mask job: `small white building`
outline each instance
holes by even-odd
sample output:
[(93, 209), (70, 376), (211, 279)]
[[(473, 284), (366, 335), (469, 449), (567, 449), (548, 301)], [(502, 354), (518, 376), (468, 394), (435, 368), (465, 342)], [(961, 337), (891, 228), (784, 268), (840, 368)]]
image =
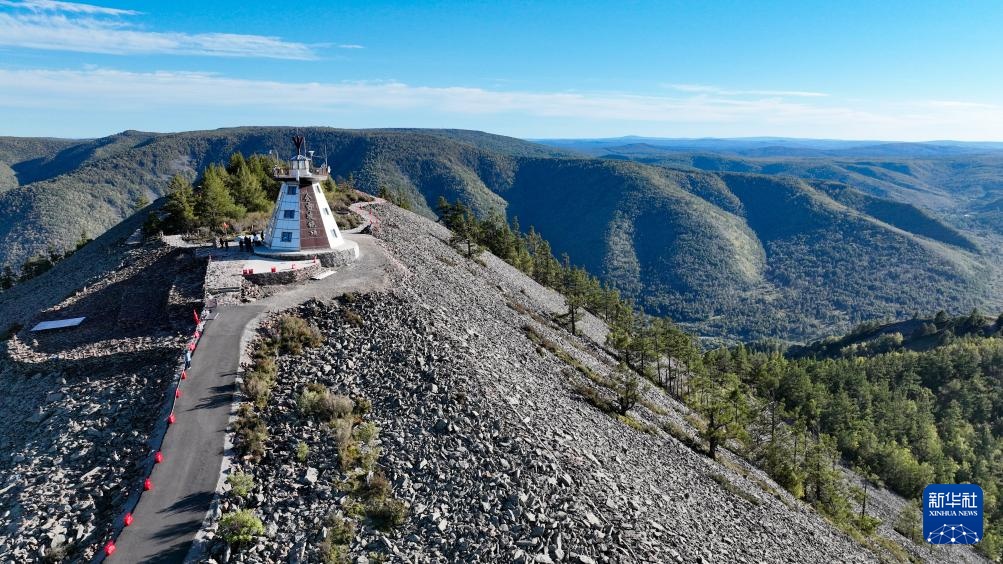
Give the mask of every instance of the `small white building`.
[(321, 183), (330, 177), (329, 166), (313, 167), (311, 150), (308, 156), (303, 154), (303, 138), (297, 135), (294, 139), (298, 154), (287, 161), (287, 167), (275, 167), (274, 177), (282, 182), (273, 214), (263, 234), (264, 249), (257, 252), (264, 255), (319, 256), (328, 253), (346, 251), (348, 261), (357, 258), (359, 253), (357, 243), (344, 239), (336, 223), (335, 217), (326, 199)]
[(310, 157), (303, 155), (299, 146), (297, 155), (288, 160), (288, 168), (275, 168), (275, 178), (282, 181), (275, 208), (264, 234), (264, 245), (273, 251), (332, 250), (344, 241), (320, 184), (330, 176), (328, 167), (314, 168)]

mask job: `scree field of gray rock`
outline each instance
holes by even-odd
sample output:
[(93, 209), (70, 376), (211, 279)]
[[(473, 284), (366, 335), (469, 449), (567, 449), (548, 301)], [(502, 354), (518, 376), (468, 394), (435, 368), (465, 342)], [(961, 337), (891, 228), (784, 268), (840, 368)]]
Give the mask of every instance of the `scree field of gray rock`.
[[(278, 382), (264, 413), (271, 437), (261, 462), (235, 460), (235, 469), (253, 475), (257, 486), (246, 503), (265, 523), (266, 535), (229, 559), (244, 562), (318, 562), (328, 516), (346, 514), (352, 498), (341, 492), (345, 478), (327, 428), (304, 419), (297, 411), (297, 396), (309, 383), (320, 383), (343, 395), (372, 400), (372, 411), (365, 417), (380, 427), (380, 466), (409, 510), (404, 525), (383, 532), (362, 523), (350, 544), (353, 562), (380, 558), (404, 562), (865, 562), (879, 559), (804, 506), (779, 493), (766, 476), (746, 467), (739, 473), (710, 461), (660, 431), (644, 433), (602, 413), (576, 396), (569, 384), (585, 379), (554, 355), (537, 347), (525, 334), (528, 326), (598, 373), (608, 374), (616, 362), (591, 340), (574, 337), (547, 321), (559, 308), (556, 295), (486, 253), (477, 261), (466, 260), (447, 244), (449, 233), (442, 227), (392, 206), (381, 205), (379, 237), (395, 265), (389, 290), (326, 303), (310, 302), (297, 312), (321, 330), (325, 343), (300, 355), (280, 358)], [(665, 417), (677, 417), (684, 408), (650, 388), (644, 406), (630, 414), (646, 424), (656, 425)], [(300, 461), (295, 453), (302, 442), (310, 454)], [(733, 486), (727, 489), (711, 475), (723, 476)]]

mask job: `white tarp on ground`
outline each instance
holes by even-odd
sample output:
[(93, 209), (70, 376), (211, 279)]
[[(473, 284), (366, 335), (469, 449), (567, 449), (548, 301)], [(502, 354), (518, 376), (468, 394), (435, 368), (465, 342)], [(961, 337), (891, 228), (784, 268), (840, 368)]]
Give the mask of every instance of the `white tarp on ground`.
[(83, 317), (73, 318), (61, 320), (47, 321), (41, 322), (34, 326), (30, 331), (41, 331), (78, 326), (87, 318)]

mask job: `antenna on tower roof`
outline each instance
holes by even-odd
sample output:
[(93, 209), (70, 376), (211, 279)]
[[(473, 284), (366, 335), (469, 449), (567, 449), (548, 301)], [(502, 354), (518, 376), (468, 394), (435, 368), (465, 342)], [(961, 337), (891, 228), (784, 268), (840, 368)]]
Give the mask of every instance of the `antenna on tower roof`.
[(304, 136), (300, 135), (293, 135), (292, 139), (297, 150), (297, 156), (303, 155), (303, 149), (305, 145), (305, 140)]

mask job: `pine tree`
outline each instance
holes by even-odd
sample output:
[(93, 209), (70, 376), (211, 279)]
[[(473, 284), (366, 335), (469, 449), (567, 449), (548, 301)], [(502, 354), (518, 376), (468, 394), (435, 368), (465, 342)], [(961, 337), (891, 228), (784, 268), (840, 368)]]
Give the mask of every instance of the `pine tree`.
[(167, 231), (176, 233), (189, 231), (196, 225), (197, 221), (195, 214), (195, 198), (191, 184), (180, 175), (176, 175), (171, 179), (167, 200), (163, 209), (169, 214), (164, 224)]
[(239, 219), (246, 211), (235, 203), (226, 187), (227, 174), (225, 170), (215, 165), (210, 165), (205, 172), (201, 190), (196, 201), (195, 211), (202, 224), (214, 230), (220, 229), (225, 219)]
[(229, 174), (235, 174), (242, 168), (247, 166), (247, 162), (243, 156), (242, 153), (238, 151), (231, 154), (230, 160), (228, 165), (226, 169)]
[[(236, 171), (228, 176), (228, 189), (235, 204), (242, 207), (249, 212), (268, 212), (272, 205), (258, 178), (253, 174), (242, 158), (238, 163)], [(241, 156), (237, 152), (234, 156)]]
[(452, 208), (452, 212), (450, 220), (450, 229), (454, 232), (450, 243), (460, 246), (465, 249), (465, 257), (472, 258), (479, 250), (478, 242), (482, 233), (481, 224), (471, 211), (458, 201)]
[(582, 309), (586, 303), (585, 285), (587, 276), (583, 270), (571, 266), (569, 255), (563, 254), (562, 279), (562, 284), (561, 291), (565, 296), (568, 309), (568, 317), (570, 325), (570, 330), (573, 336), (577, 334), (577, 323), (580, 318)]
[(634, 407), (640, 398), (639, 381), (636, 374), (621, 363), (614, 374), (615, 389), (617, 396), (617, 410), (620, 415), (626, 415), (630, 409)]
[(693, 378), (692, 401), (704, 420), (704, 426), (700, 433), (701, 437), (708, 443), (708, 455), (712, 458), (716, 458), (717, 448), (731, 439), (741, 437), (744, 433), (749, 414), (746, 394), (737, 375), (731, 372), (720, 371), (715, 365), (709, 365), (704, 373)]

